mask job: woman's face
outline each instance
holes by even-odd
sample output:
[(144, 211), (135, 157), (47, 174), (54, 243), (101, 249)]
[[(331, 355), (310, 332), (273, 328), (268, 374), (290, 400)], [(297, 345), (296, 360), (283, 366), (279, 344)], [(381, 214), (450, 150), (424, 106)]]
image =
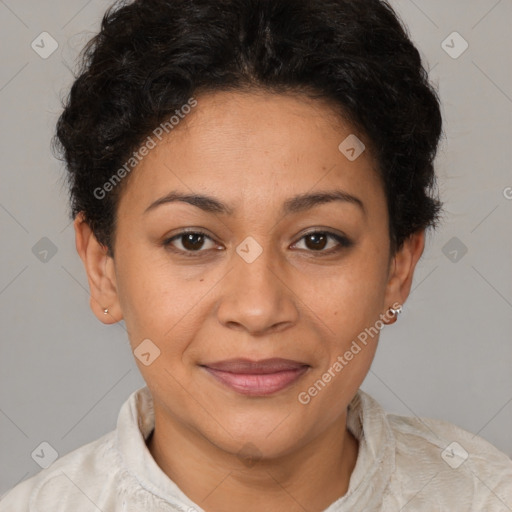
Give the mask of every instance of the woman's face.
[[(315, 438), (341, 418), (368, 371), (376, 349), (381, 320), (391, 304), (404, 301), (409, 291), (412, 270), (422, 250), (421, 240), (411, 259), (407, 247), (391, 260), (385, 192), (368, 150), (353, 160), (352, 150), (344, 153), (338, 147), (353, 132), (350, 126), (342, 123), (327, 104), (297, 96), (224, 92), (197, 96), (198, 106), (135, 167), (119, 202), (114, 261), (110, 264), (114, 295), (98, 292), (97, 299), (117, 319), (124, 318), (139, 368), (153, 395), (157, 418), (198, 433), (220, 448), (235, 455), (245, 446), (269, 457), (283, 455)], [(249, 370), (227, 364), (223, 371), (211, 369), (215, 363), (238, 358), (255, 362), (278, 357), (297, 363), (282, 367), (266, 367), (267, 375), (235, 375)], [(171, 193), (212, 198), (207, 200), (156, 202)], [(341, 199), (319, 200), (321, 194), (338, 194)], [(205, 235), (180, 236), (184, 230)]]

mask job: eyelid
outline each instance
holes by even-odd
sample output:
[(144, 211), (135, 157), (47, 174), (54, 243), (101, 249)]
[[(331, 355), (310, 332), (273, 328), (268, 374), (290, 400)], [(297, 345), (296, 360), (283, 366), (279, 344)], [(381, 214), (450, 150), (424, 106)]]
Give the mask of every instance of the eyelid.
[(323, 255), (327, 255), (335, 253), (345, 248), (346, 249), (353, 246), (354, 242), (348, 237), (342, 233), (337, 233), (330, 230), (326, 228), (315, 228), (300, 235), (297, 241), (292, 244), (292, 246), (296, 245), (309, 235), (317, 234), (318, 233), (323, 234), (330, 238), (334, 239), (338, 244), (336, 247), (325, 250), (316, 251), (312, 250), (306, 250), (307, 253)]
[(320, 233), (337, 238), (345, 240), (350, 243), (351, 239), (342, 231), (334, 230), (332, 228), (324, 227), (315, 227), (313, 228), (309, 228), (305, 231), (299, 234), (297, 241), (298, 241), (305, 237), (309, 235)]
[(216, 242), (213, 237), (200, 228), (187, 228), (177, 233), (164, 239), (162, 243), (163, 246), (181, 254), (186, 256), (208, 252), (208, 251), (212, 249), (206, 250), (201, 249), (197, 251), (184, 251), (180, 249), (177, 249), (172, 246), (172, 242), (177, 239), (185, 235), (190, 234), (195, 234), (202, 235), (213, 242)]

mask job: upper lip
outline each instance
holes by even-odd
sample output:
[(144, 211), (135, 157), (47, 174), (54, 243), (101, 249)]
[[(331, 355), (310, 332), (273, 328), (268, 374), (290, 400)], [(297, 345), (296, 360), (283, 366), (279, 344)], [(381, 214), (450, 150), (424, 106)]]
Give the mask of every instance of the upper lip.
[(304, 363), (282, 358), (274, 358), (255, 361), (249, 359), (239, 358), (204, 364), (201, 365), (212, 369), (231, 373), (244, 374), (269, 374), (289, 370), (295, 370), (309, 365)]

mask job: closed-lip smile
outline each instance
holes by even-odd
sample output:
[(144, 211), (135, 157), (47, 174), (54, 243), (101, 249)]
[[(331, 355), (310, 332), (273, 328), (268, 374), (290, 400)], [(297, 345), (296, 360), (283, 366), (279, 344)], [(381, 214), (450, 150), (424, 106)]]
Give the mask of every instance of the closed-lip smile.
[(252, 396), (263, 396), (275, 393), (289, 386), (306, 373), (310, 366), (305, 363), (283, 358), (274, 358), (255, 361), (244, 358), (236, 358), (227, 360), (201, 364), (203, 368), (219, 382), (239, 393)]

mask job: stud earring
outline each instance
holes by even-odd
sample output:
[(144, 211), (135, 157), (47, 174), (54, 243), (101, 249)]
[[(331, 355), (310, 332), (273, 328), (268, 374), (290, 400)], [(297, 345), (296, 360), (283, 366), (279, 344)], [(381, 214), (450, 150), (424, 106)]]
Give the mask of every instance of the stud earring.
[(391, 321), (388, 322), (388, 325), (395, 323), (398, 317), (398, 316), (402, 311), (402, 305), (398, 304), (398, 306), (399, 307), (395, 308), (392, 306), (389, 307), (388, 312), (389, 313), (393, 316), (392, 317)]
[(108, 307), (107, 309), (106, 307), (103, 311), (105, 315), (107, 315), (109, 311)]

